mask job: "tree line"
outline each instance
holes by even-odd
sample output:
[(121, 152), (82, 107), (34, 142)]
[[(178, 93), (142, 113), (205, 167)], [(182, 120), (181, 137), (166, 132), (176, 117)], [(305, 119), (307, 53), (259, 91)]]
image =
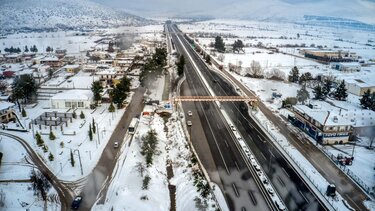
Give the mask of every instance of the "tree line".
[[(20, 48), (21, 47), (14, 48), (16, 47), (11, 46), (9, 49), (8, 47), (4, 49), (4, 52), (9, 53), (21, 53), (23, 51)], [(27, 53), (28, 52), (34, 52), (34, 53), (38, 52), (38, 50), (36, 46), (37, 45), (35, 45), (28, 47), (26, 44), (23, 50), (24, 51), (23, 52)]]

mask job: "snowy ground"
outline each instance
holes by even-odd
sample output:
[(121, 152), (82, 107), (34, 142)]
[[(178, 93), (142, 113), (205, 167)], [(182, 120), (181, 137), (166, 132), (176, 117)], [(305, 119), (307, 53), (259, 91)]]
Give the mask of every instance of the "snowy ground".
[[(196, 205), (195, 198), (201, 198), (193, 182), (191, 163), (191, 153), (188, 148), (181, 124), (174, 114), (169, 120), (167, 124), (168, 132), (164, 131), (164, 120), (158, 115), (152, 116), (142, 116), (136, 133), (133, 138), (128, 136), (125, 144), (122, 148), (123, 153), (118, 162), (116, 172), (108, 193), (105, 205), (100, 205), (93, 208), (93, 210), (109, 210), (113, 208), (115, 210), (169, 210), (170, 202), (168, 184), (176, 185), (176, 204), (177, 210), (197, 210)], [(145, 158), (140, 153), (142, 138), (151, 129), (155, 130), (158, 139), (157, 152), (154, 156), (154, 160), (151, 166), (147, 168), (142, 177), (137, 169), (137, 163), (145, 163)], [(174, 177), (168, 181), (166, 169), (168, 159), (172, 161)], [(148, 189), (142, 189), (142, 182), (144, 175), (149, 175), (151, 179)], [(207, 210), (214, 210), (214, 203), (210, 198), (207, 202)]]
[[(26, 162), (27, 153), (20, 144), (16, 141), (2, 136), (0, 143), (0, 151), (4, 153), (0, 170), (0, 181), (9, 180), (29, 180), (33, 165), (30, 159)], [(2, 208), (0, 204), (0, 210), (12, 210), (10, 211), (23, 210), (27, 208), (33, 210), (44, 210), (44, 201), (43, 201), (35, 196), (30, 182), (0, 182), (0, 195), (4, 194), (3, 195), (5, 199), (3, 200), (4, 204)], [(60, 210), (60, 205), (54, 202), (49, 201), (47, 205), (49, 207), (46, 209), (55, 211)], [(48, 194), (51, 198), (56, 199), (57, 195), (53, 188), (49, 190)]]
[[(124, 113), (125, 109), (116, 110), (113, 114), (108, 111), (108, 104), (104, 104), (95, 110), (87, 109), (80, 109), (76, 110), (77, 115), (77, 119), (73, 119), (72, 123), (68, 122), (68, 127), (64, 127), (64, 133), (61, 132), (60, 127), (53, 127), (53, 131), (56, 137), (56, 140), (49, 140), (49, 128), (44, 126), (40, 129), (34, 126), (34, 132), (38, 131), (42, 136), (44, 142), (48, 148), (48, 152), (44, 153), (43, 149), (37, 146), (35, 139), (32, 138), (32, 130), (27, 133), (17, 133), (26, 140), (30, 140), (29, 143), (42, 157), (57, 177), (62, 180), (73, 181), (89, 174), (97, 162), (100, 157), (100, 155), (118, 122)], [(35, 107), (26, 107), (26, 111), (28, 116), (25, 120), (27, 126), (30, 119), (34, 119), (45, 112), (51, 111), (66, 112), (66, 109), (50, 109), (49, 106), (48, 101), (39, 101), (39, 104)], [(89, 125), (93, 120), (94, 118), (97, 125), (97, 130), (96, 134), (93, 134), (93, 140), (89, 141), (88, 132)], [(73, 151), (75, 162), (75, 166), (71, 167), (70, 156), (71, 149)], [(79, 155), (83, 166), (83, 176), (81, 173), (79, 162)], [(51, 152), (54, 157), (54, 161), (49, 161), (48, 157)], [(79, 116), (82, 110), (86, 118), (82, 120)], [(61, 145), (62, 141), (64, 144), (63, 148)], [(125, 100), (130, 101), (130, 97)]]
[[(50, 80), (45, 83), (40, 87), (45, 88), (67, 88), (86, 89), (90, 89), (91, 87), (92, 82), (95, 81), (99, 80), (99, 76), (89, 73), (81, 71), (74, 75), (73, 77), (71, 73), (68, 73), (64, 71), (60, 71), (58, 74), (54, 75), (54, 77)], [(66, 76), (71, 76), (71, 77), (67, 79)]]

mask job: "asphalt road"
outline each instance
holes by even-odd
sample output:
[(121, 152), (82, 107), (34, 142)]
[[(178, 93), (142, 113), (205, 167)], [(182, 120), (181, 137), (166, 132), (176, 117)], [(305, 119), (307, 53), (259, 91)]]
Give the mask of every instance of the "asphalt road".
[(106, 197), (106, 194), (111, 180), (112, 174), (118, 158), (121, 147), (115, 148), (113, 147), (113, 143), (118, 140), (120, 147), (123, 143), (124, 139), (128, 126), (134, 116), (140, 114), (144, 107), (143, 100), (143, 95), (146, 89), (140, 87), (136, 89), (131, 101), (117, 126), (111, 136), (105, 148), (102, 153), (100, 158), (96, 166), (90, 174), (88, 175), (86, 183), (83, 188), (81, 194), (83, 200), (79, 210), (90, 210), (96, 201), (98, 201), (98, 204), (103, 204)]
[[(224, 108), (234, 121), (238, 129), (262, 166), (273, 185), (285, 203), (289, 210), (323, 210), (325, 209), (316, 198), (304, 182), (300, 178), (298, 174), (294, 171), (283, 157), (268, 139), (248, 114), (244, 103), (227, 102), (222, 104)], [(238, 167), (239, 165), (239, 169), (246, 168), (241, 161), (242, 159), (235, 147), (232, 146), (233, 140), (225, 133), (225, 126), (221, 125), (219, 120), (220, 114), (212, 103), (199, 103), (195, 103), (203, 125), (206, 131), (210, 128), (212, 136), (209, 132), (206, 132), (206, 136), (209, 142), (216, 141), (215, 143), (210, 143), (211, 151), (218, 168), (221, 180), (226, 188), (226, 183), (224, 182), (225, 174), (220, 173), (220, 167), (224, 170), (226, 165), (230, 171)], [(178, 42), (175, 36), (179, 36), (191, 56), (216, 94), (216, 95), (227, 96), (238, 95), (232, 86), (214, 72), (208, 69), (204, 63), (183, 38), (182, 34), (176, 34), (173, 38), (177, 49), (182, 48), (177, 45)], [(195, 95), (208, 95), (208, 92), (204, 93), (204, 89), (202, 85), (197, 84), (200, 80), (191, 66), (187, 65), (186, 73), (189, 84), (194, 90), (198, 90)], [(230, 208), (238, 208), (237, 203), (242, 204), (244, 199), (239, 199), (230, 194), (226, 193)], [(235, 173), (228, 176), (234, 181), (238, 180), (239, 174), (235, 180)], [(255, 183), (250, 186), (256, 188)], [(261, 200), (262, 196), (257, 198)], [(267, 206), (258, 206), (262, 208)], [(246, 175), (246, 172), (241, 173)]]

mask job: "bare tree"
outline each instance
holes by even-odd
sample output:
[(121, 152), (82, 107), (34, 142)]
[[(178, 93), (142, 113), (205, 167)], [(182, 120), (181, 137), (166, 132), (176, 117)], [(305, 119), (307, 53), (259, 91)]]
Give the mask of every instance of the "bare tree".
[(143, 176), (143, 175), (147, 170), (146, 165), (142, 162), (137, 162), (134, 168), (135, 168), (135, 169), (139, 174), (142, 178)]
[(218, 58), (219, 61), (223, 62), (225, 58), (224, 54), (219, 54), (217, 58)]
[(269, 72), (268, 78), (272, 80), (277, 80), (284, 81), (286, 78), (286, 74), (282, 71), (278, 69), (275, 68), (273, 69)]
[(259, 62), (253, 60), (251, 63), (249, 68), (248, 69), (247, 67), (245, 72), (246, 72), (245, 76), (256, 78), (264, 78), (264, 72)]
[(0, 83), (0, 91), (2, 91), (2, 92), (6, 90), (7, 89), (9, 85), (5, 80), (1, 80)]

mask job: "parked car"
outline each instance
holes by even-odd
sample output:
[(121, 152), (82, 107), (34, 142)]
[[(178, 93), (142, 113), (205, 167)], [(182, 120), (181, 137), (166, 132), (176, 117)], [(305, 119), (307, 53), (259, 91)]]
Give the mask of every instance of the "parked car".
[(82, 201), (82, 197), (80, 196), (76, 196), (73, 201), (71, 207), (71, 209), (76, 210), (78, 209)]
[(188, 116), (192, 116), (192, 114), (193, 116), (192, 111), (189, 110), (188, 112)]
[(119, 147), (119, 143), (117, 142), (118, 141), (114, 142), (114, 148), (118, 148)]
[(187, 121), (187, 125), (190, 126), (192, 126), (192, 122), (191, 121)]

